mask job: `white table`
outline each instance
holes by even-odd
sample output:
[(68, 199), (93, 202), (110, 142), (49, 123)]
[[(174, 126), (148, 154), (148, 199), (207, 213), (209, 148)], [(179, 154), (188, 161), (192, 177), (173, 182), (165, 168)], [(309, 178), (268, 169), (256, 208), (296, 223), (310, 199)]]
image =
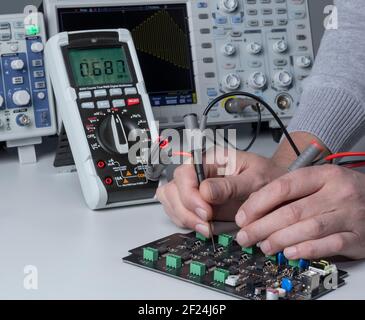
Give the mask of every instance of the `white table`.
[[(128, 254), (128, 250), (167, 235), (182, 231), (168, 220), (159, 204), (93, 212), (86, 207), (76, 174), (60, 174), (52, 166), (54, 155), (54, 145), (56, 138), (47, 139), (46, 144), (38, 148), (39, 161), (36, 165), (18, 166), (16, 152), (0, 152), (0, 197), (1, 201), (0, 222), (0, 299), (191, 299), (230, 299), (228, 296), (123, 263), (120, 259)], [(365, 297), (365, 262), (346, 262), (338, 264), (350, 273), (348, 285), (323, 298), (348, 299), (359, 299)], [(26, 290), (23, 285), (24, 269), (28, 265), (35, 265), (38, 271), (38, 290)], [(253, 150), (268, 155), (273, 152), (275, 145), (269, 137), (259, 139)]]

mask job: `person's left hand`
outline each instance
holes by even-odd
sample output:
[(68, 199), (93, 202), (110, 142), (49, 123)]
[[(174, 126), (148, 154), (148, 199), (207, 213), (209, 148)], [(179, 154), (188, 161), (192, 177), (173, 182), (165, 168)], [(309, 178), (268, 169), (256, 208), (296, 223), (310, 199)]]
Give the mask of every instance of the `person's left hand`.
[(261, 242), (261, 250), (268, 256), (284, 250), (285, 256), (289, 259), (312, 259), (340, 255), (355, 259), (365, 258), (365, 174), (333, 165), (325, 165), (301, 169), (287, 174), (272, 182), (250, 196), (237, 213), (236, 222), (242, 229), (237, 235), (238, 243), (245, 247)]

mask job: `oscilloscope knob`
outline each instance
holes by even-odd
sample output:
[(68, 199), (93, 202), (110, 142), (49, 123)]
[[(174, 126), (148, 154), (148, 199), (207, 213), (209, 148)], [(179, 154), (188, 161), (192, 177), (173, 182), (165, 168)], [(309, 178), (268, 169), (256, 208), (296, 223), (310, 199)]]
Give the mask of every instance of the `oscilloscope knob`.
[(249, 85), (254, 89), (260, 89), (264, 88), (267, 82), (267, 79), (264, 73), (260, 72), (255, 72), (251, 74), (248, 81)]
[(297, 58), (296, 61), (297, 66), (301, 68), (309, 68), (311, 66), (312, 62), (311, 58), (307, 56), (301, 56)]
[(274, 52), (279, 53), (283, 53), (287, 51), (288, 49), (288, 45), (287, 41), (283, 40), (280, 40), (278, 41), (273, 44), (273, 48)]
[(231, 43), (227, 43), (222, 47), (222, 51), (225, 56), (231, 56), (235, 54), (236, 52), (236, 47)]
[(14, 93), (12, 97), (14, 104), (18, 106), (25, 106), (29, 104), (30, 102), (30, 98), (31, 98), (29, 93), (25, 90), (19, 90)]
[(221, 0), (220, 2), (220, 6), (219, 6), (221, 10), (227, 13), (231, 13), (235, 11), (238, 7), (238, 0)]
[(241, 84), (241, 79), (239, 75), (235, 73), (229, 73), (231, 74), (227, 74), (223, 79), (222, 83), (225, 88), (229, 90), (235, 90), (239, 88)]
[(97, 141), (106, 152), (113, 154), (124, 154), (128, 153), (129, 149), (128, 140), (128, 133), (119, 115), (114, 115), (114, 114), (106, 117), (101, 123), (97, 130)]
[(250, 54), (255, 55), (259, 54), (262, 50), (262, 45), (260, 43), (256, 42), (252, 42), (247, 45), (247, 50)]
[(12, 70), (21, 70), (23, 69), (25, 64), (24, 65), (24, 61), (20, 59), (16, 59), (11, 62), (11, 66)]
[(293, 81), (293, 77), (291, 73), (287, 71), (283, 70), (278, 72), (274, 75), (274, 81), (275, 85), (282, 88), (286, 88), (290, 86), (291, 85)]

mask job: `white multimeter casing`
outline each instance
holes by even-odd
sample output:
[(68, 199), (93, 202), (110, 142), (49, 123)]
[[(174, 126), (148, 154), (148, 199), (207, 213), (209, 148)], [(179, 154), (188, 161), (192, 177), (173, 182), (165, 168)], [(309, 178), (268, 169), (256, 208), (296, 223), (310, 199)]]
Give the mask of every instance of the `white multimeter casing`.
[[(138, 116), (140, 122), (149, 133), (151, 141), (158, 141), (158, 132), (153, 115), (133, 41), (129, 31), (124, 29), (116, 30), (98, 30), (64, 33), (57, 34), (50, 39), (46, 46), (46, 62), (50, 75), (60, 114), (64, 122), (85, 199), (90, 209), (98, 209), (155, 202), (155, 192), (159, 183), (148, 181), (145, 175), (144, 165), (130, 167), (126, 155), (105, 151), (102, 144), (96, 137), (102, 125), (103, 121), (109, 123), (110, 118), (115, 128), (115, 118), (121, 119), (121, 125), (124, 134), (124, 121), (130, 122)], [(134, 73), (135, 79), (133, 84), (109, 85), (90, 87), (77, 87), (73, 86), (72, 74), (66, 61), (65, 48), (69, 47), (71, 42), (70, 38), (82, 38), (86, 41), (102, 41), (104, 35), (109, 36), (115, 34), (114, 46), (124, 45), (132, 62), (130, 66)], [(124, 96), (118, 97), (118, 101), (124, 100), (127, 104), (140, 98), (140, 104), (136, 106), (117, 108), (113, 108), (114, 102), (110, 89), (117, 88), (122, 90)], [(103, 101), (110, 100), (111, 109), (98, 109), (98, 100), (95, 90), (106, 90), (108, 94)], [(82, 101), (79, 94), (86, 91), (92, 93), (89, 103), (95, 103), (95, 109), (81, 109)], [(136, 94), (129, 96), (124, 93), (136, 89)], [(125, 152), (124, 148), (119, 148), (120, 152)], [(111, 139), (109, 134), (107, 141)], [(112, 185), (108, 184), (112, 179)], [(105, 167), (101, 168), (104, 162)]]

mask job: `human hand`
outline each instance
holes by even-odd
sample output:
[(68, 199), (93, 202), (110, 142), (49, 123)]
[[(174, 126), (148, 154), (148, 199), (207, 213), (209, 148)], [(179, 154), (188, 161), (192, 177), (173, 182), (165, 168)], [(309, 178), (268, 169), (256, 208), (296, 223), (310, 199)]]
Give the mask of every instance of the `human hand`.
[(204, 166), (206, 178), (199, 187), (193, 163), (182, 165), (175, 170), (174, 179), (170, 182), (157, 190), (157, 196), (159, 200), (163, 205), (166, 212), (170, 217), (174, 223), (181, 227), (190, 228), (209, 237), (209, 227), (208, 222), (212, 220), (223, 221), (234, 221), (238, 209), (250, 193), (259, 189), (274, 179), (287, 172), (286, 169), (277, 165), (271, 160), (251, 153), (241, 152), (235, 152), (233, 157), (221, 152), (216, 153), (211, 149), (206, 154), (204, 163), (213, 163)]
[(257, 192), (253, 193), (240, 209), (236, 217), (236, 222), (242, 229), (237, 235), (237, 241), (244, 247), (250, 246), (262, 241), (260, 247), (265, 254), (271, 255), (284, 250), (285, 256), (289, 259), (297, 259), (301, 258), (310, 259), (339, 255), (355, 259), (365, 258), (365, 174), (333, 165), (326, 165), (301, 169), (287, 174), (270, 183)]

